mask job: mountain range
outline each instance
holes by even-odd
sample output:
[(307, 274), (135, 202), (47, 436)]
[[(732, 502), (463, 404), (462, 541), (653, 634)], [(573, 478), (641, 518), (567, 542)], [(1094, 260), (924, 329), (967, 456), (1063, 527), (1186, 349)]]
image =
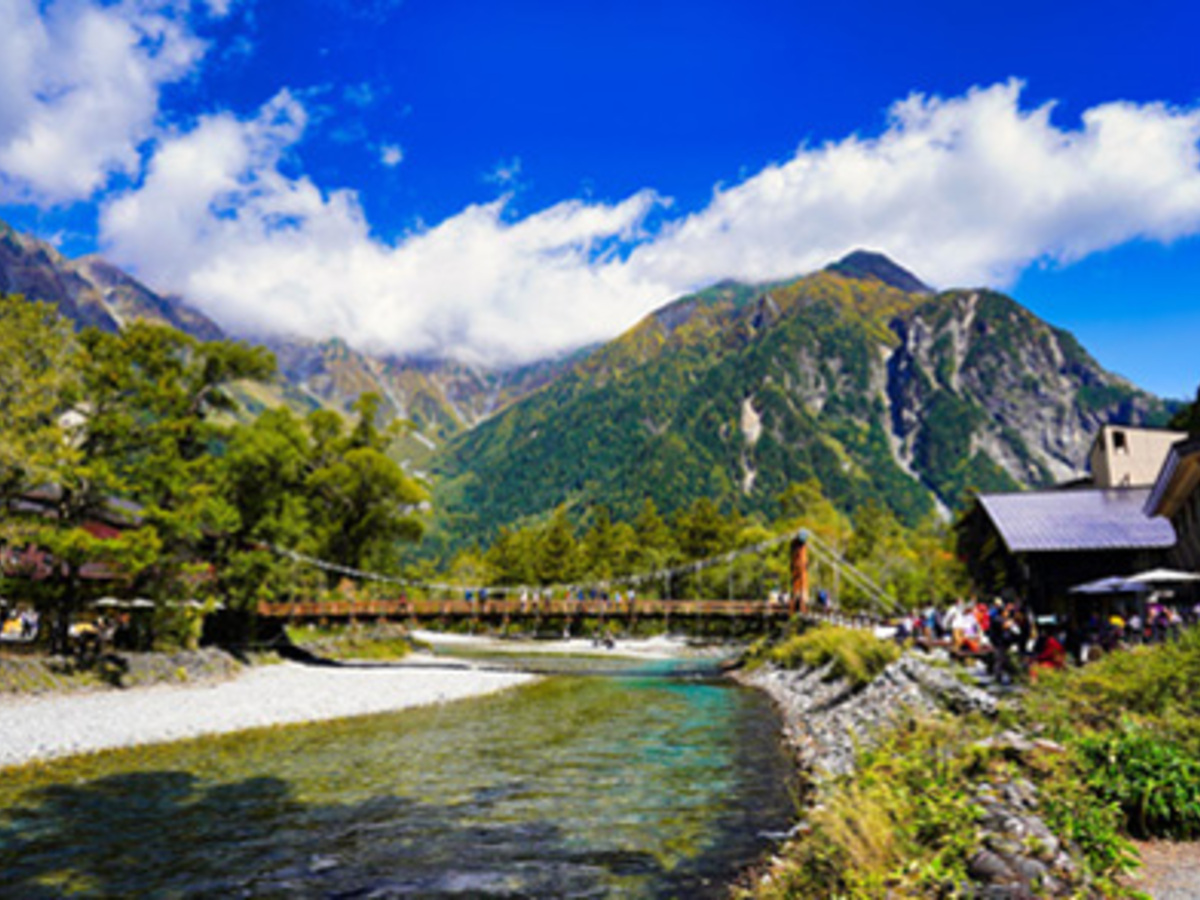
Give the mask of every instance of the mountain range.
[[(454, 533), (484, 539), (499, 526), (541, 516), (562, 505), (581, 511), (602, 503), (618, 518), (631, 517), (648, 496), (666, 513), (705, 495), (746, 512), (771, 513), (786, 484), (816, 477), (834, 503), (851, 511), (874, 499), (911, 525), (937, 509), (955, 509), (970, 491), (1032, 487), (1082, 477), (1088, 446), (1103, 423), (1161, 425), (1172, 411), (1166, 403), (1103, 369), (1068, 332), (1049, 326), (1007, 295), (985, 289), (935, 291), (884, 255), (859, 250), (821, 271), (786, 281), (758, 284), (723, 282), (667, 304), (612, 341), (565, 357), (507, 369), (487, 369), (443, 359), (372, 356), (336, 339), (321, 341), (268, 340), (281, 365), (276, 384), (242, 388), (248, 409), (285, 402), (299, 410), (324, 407), (345, 411), (359, 394), (370, 389), (385, 398), (385, 413), (414, 423), (400, 452), (416, 470), (431, 473), (438, 516)], [(206, 340), (224, 336), (220, 328), (180, 298), (158, 294), (100, 258), (65, 259), (50, 245), (0, 224), (0, 291), (52, 302), (74, 322), (112, 330), (137, 317), (162, 322)]]

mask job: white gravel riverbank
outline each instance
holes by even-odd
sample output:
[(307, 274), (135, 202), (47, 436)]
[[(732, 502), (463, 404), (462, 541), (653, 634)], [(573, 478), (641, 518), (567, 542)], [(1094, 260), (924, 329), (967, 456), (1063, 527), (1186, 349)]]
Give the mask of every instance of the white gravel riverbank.
[(325, 667), (286, 663), (247, 669), (231, 681), (185, 685), (161, 685), (117, 691), (0, 699), (0, 767), (118, 747), (163, 742), (265, 726), (316, 721), (391, 711), (483, 695), (533, 680), (534, 676), (513, 672), (487, 671), (466, 667), (447, 667), (414, 658), (412, 664), (397, 666)]

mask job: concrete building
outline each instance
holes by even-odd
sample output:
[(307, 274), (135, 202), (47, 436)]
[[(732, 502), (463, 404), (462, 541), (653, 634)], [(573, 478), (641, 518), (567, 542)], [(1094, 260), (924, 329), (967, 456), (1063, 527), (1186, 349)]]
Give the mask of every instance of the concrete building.
[(1186, 432), (1159, 429), (1103, 425), (1089, 453), (1088, 461), (1094, 487), (1102, 489), (1150, 487), (1154, 484), (1173, 445), (1187, 438)]

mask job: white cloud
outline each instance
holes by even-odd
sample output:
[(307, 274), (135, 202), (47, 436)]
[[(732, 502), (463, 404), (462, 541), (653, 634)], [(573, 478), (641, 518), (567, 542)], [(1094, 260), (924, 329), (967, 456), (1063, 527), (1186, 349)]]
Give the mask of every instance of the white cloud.
[(404, 152), (401, 146), (393, 144), (383, 145), (380, 149), (380, 161), (386, 167), (393, 168), (399, 165), (404, 159)]
[[(1164, 241), (1200, 231), (1200, 112), (1157, 105), (1108, 104), (1089, 109), (1075, 129), (1055, 126), (1051, 107), (1020, 109), (1020, 85), (1014, 81), (947, 99), (913, 96), (895, 104), (884, 133), (809, 147), (729, 188), (717, 188), (708, 207), (646, 235), (646, 216), (661, 200), (649, 190), (612, 204), (569, 200), (514, 221), (506, 198), (470, 207), (437, 225), (390, 244), (374, 239), (354, 192), (322, 190), (307, 178), (282, 175), (279, 163), (304, 130), (306, 113), (295, 97), (283, 92), (253, 121), (217, 115), (160, 143), (143, 184), (107, 205), (102, 217), (103, 237), (116, 261), (134, 265), (152, 283), (182, 292), (227, 325), (254, 330), (342, 336), (357, 344), (397, 352), (445, 352), (490, 361), (524, 359), (610, 336), (674, 295), (726, 276), (758, 281), (807, 272), (860, 245), (884, 251), (935, 284), (1002, 284), (1035, 259), (1070, 261), (1139, 236)], [(503, 166), (516, 177), (520, 161)]]
[(1200, 112), (1155, 104), (1107, 103), (1084, 112), (1081, 129), (1055, 127), (1050, 105), (1023, 111), (1019, 104), (1021, 83), (1013, 81), (945, 99), (914, 95), (893, 105), (886, 132), (874, 139), (852, 137), (815, 148), (801, 147), (789, 161), (768, 167), (735, 187), (717, 190), (707, 208), (669, 227), (656, 241), (636, 252), (630, 264), (676, 285), (694, 285), (725, 276), (758, 279), (784, 277), (819, 266), (855, 247), (880, 248), (933, 283), (1005, 285), (1035, 259), (1070, 261), (1138, 237), (1167, 241), (1200, 230)]
[[(140, 166), (139, 145), (152, 135), (162, 86), (186, 76), (201, 58), (205, 47), (187, 26), (188, 3), (183, 0), (129, 0), (111, 5), (87, 0), (58, 0), (44, 5), (28, 0), (8, 0), (0, 4), (0, 200), (56, 203), (89, 198), (115, 174), (136, 175)], [(210, 0), (208, 10), (217, 16), (226, 12), (229, 4)]]
[(639, 283), (605, 248), (613, 241), (630, 240), (656, 198), (645, 192), (613, 206), (567, 201), (514, 223), (504, 221), (505, 199), (470, 207), (436, 227), (411, 236), (394, 246), (373, 240), (356, 197), (351, 191), (321, 192), (308, 178), (286, 178), (278, 169), (288, 147), (297, 141), (306, 123), (305, 109), (284, 91), (249, 122), (225, 114), (206, 117), (191, 131), (161, 142), (142, 185), (107, 204), (101, 218), (103, 241), (113, 259), (129, 264), (152, 283), (181, 292), (225, 324), (256, 333), (280, 332), (320, 338), (336, 333), (360, 345), (396, 352), (455, 352), (464, 357), (490, 360), (530, 358), (588, 340), (604, 338), (632, 321), (667, 288), (663, 285)]

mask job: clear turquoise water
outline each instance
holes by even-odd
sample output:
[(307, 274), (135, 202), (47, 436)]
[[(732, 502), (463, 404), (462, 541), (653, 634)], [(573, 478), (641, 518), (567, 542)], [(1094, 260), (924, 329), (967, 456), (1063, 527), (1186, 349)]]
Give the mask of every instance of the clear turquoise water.
[(786, 829), (792, 816), (787, 759), (778, 742), (778, 720), (762, 695), (723, 682), (671, 678), (671, 664), (659, 664), (642, 673), (620, 664), (621, 677), (562, 675), (501, 695), (399, 714), (261, 731), (115, 753), (18, 770), (0, 782), (0, 896), (227, 897), (724, 897), (729, 880), (770, 845), (764, 833)]

